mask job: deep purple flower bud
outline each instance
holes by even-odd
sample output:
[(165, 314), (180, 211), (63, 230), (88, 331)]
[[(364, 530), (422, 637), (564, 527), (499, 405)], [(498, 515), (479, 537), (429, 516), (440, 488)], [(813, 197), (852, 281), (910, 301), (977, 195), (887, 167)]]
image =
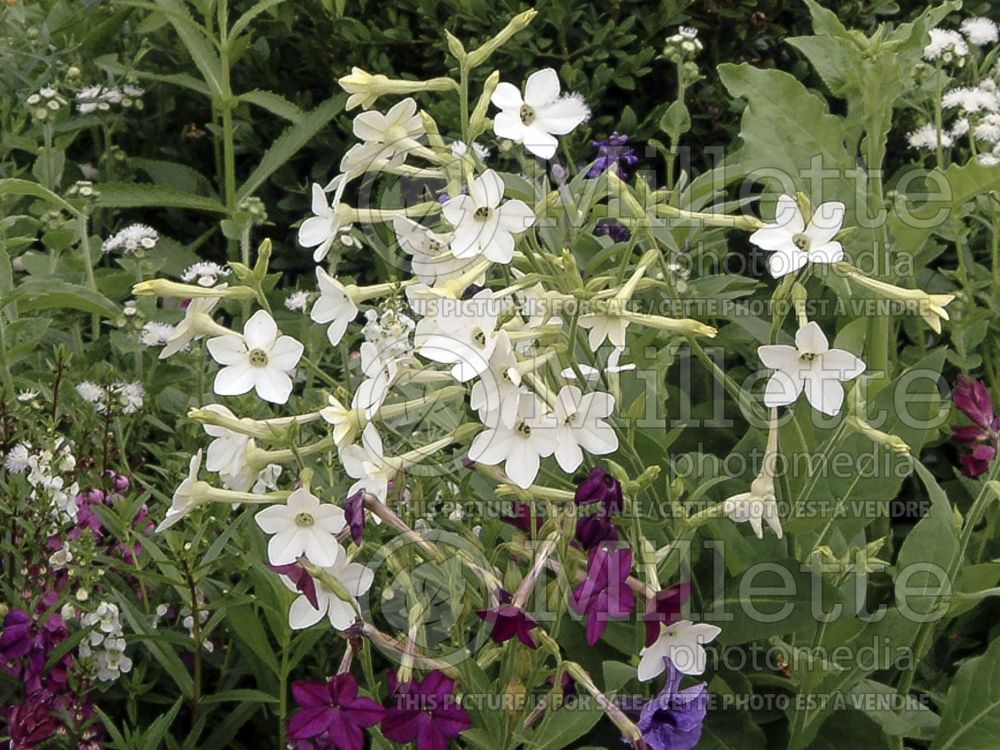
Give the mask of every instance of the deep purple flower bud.
[(603, 513), (578, 518), (575, 535), (576, 541), (586, 550), (592, 549), (606, 542), (613, 542), (619, 540), (620, 536), (617, 527), (609, 517)]
[(471, 727), (471, 719), (454, 696), (455, 682), (439, 671), (430, 672), (421, 680), (398, 685), (395, 671), (389, 673), (390, 698), (393, 702), (382, 722), (382, 733), (389, 740), (400, 743), (416, 742), (416, 750), (444, 750), (449, 746), (449, 741)]
[(661, 623), (668, 626), (679, 620), (683, 604), (690, 597), (691, 587), (689, 583), (683, 582), (656, 592), (653, 598), (646, 600), (646, 610), (639, 618), (645, 622), (646, 633), (645, 640), (646, 647), (652, 645), (660, 635)]
[(534, 649), (538, 647), (530, 632), (539, 625), (522, 609), (512, 604), (501, 604), (493, 609), (476, 611), (477, 616), (492, 627), (490, 636), (494, 642), (500, 644), (516, 637), (528, 647)]
[(571, 606), (576, 612), (587, 615), (586, 633), (588, 645), (595, 645), (603, 634), (610, 620), (627, 619), (635, 608), (635, 597), (627, 582), (632, 566), (632, 551), (626, 547), (610, 548), (601, 546), (591, 550), (589, 557), (586, 577), (574, 590), (571, 597)]
[(974, 423), (973, 425), (952, 427), (956, 443), (969, 447), (970, 451), (959, 456), (959, 461), (963, 470), (968, 476), (975, 477), (985, 473), (997, 454), (997, 444), (1000, 439), (1000, 417), (995, 416), (992, 401), (988, 391), (982, 382), (963, 377), (959, 378), (953, 394), (953, 400), (957, 408), (961, 411)]
[(268, 565), (272, 571), (289, 578), (298, 591), (304, 595), (314, 609), (319, 609), (319, 605), (317, 595), (315, 581), (302, 565), (297, 562), (279, 566)]
[(700, 740), (704, 721), (708, 710), (708, 688), (704, 682), (682, 690), (678, 690), (683, 674), (673, 666), (669, 659), (665, 658), (667, 679), (664, 687), (660, 694), (643, 707), (637, 726), (643, 735), (643, 739), (651, 750), (693, 750)]
[(86, 500), (91, 503), (103, 503), (106, 497), (104, 492), (97, 488), (93, 488), (87, 491)]
[(128, 477), (116, 473), (112, 479), (112, 485), (117, 492), (126, 492), (130, 487), (130, 481)]
[(310, 740), (314, 741), (314, 746), (339, 750), (363, 750), (365, 743), (363, 729), (374, 726), (384, 719), (385, 709), (372, 699), (358, 695), (358, 685), (352, 674), (346, 672), (332, 677), (328, 682), (308, 681), (297, 681), (292, 684), (292, 696), (301, 709), (290, 720), (287, 733), (288, 738), (296, 742)]
[(625, 226), (613, 220), (599, 220), (592, 233), (597, 236), (609, 236), (614, 242), (619, 243), (626, 242), (631, 236), (630, 230)]
[(345, 519), (350, 529), (351, 536), (356, 544), (361, 544), (366, 523), (366, 519), (364, 507), (364, 491), (360, 490), (348, 498), (344, 506), (345, 515)]
[[(510, 515), (501, 515), (501, 520), (511, 525), (527, 534), (531, 534), (531, 529), (532, 511), (531, 506), (525, 503), (515, 502), (512, 505), (512, 511)], [(536, 532), (540, 529), (543, 524), (543, 518), (537, 514), (534, 518)]]
[(607, 515), (622, 511), (623, 505), (623, 493), (621, 485), (604, 467), (595, 467), (579, 485), (574, 496), (575, 502), (579, 505), (585, 505), (599, 502), (603, 504)]

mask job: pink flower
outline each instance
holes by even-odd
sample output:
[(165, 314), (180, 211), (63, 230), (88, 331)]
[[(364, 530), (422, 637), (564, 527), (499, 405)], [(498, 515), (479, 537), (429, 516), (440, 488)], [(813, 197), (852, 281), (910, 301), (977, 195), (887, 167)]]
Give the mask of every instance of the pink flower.
[(986, 472), (997, 451), (997, 442), (1000, 437), (1000, 417), (995, 416), (992, 401), (986, 387), (982, 382), (961, 376), (958, 381), (953, 394), (953, 400), (957, 408), (965, 414), (974, 424), (952, 428), (956, 442), (967, 447), (970, 451), (959, 456), (959, 461), (965, 474), (971, 477), (976, 477)]

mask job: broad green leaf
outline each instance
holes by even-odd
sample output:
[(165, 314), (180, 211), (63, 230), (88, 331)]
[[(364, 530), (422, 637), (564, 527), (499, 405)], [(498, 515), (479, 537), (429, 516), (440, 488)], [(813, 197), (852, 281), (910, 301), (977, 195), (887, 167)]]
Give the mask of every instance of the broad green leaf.
[(762, 748), (767, 745), (763, 730), (753, 722), (747, 712), (732, 710), (711, 710), (703, 727), (701, 738), (696, 747), (700, 750), (747, 750), (751, 748)]
[(930, 750), (995, 750), (1000, 736), (1000, 639), (994, 638), (984, 655), (969, 660), (960, 667), (949, 690), (938, 730)]
[(588, 733), (604, 715), (600, 709), (592, 705), (586, 708), (581, 705), (572, 708), (568, 707), (555, 711), (546, 725), (532, 736), (528, 744), (534, 750), (557, 750), (573, 747), (575, 742)]
[(237, 192), (237, 202), (251, 195), (276, 171), (302, 148), (337, 115), (342, 112), (346, 98), (341, 94), (327, 100), (308, 113), (301, 122), (288, 128), (275, 141), (264, 155), (261, 161)]
[[(25, 312), (48, 309), (70, 308), (111, 318), (116, 317), (121, 313), (120, 308), (101, 294), (86, 287), (52, 278), (29, 278), (18, 285), (14, 291), (8, 296), (7, 301), (17, 301), (19, 310)], [(0, 303), (7, 304), (2, 299)]]
[(100, 194), (97, 202), (99, 206), (110, 208), (134, 208), (143, 207), (182, 208), (208, 212), (225, 213), (227, 208), (218, 200), (210, 197), (194, 195), (163, 185), (136, 183), (105, 183), (98, 186)]
[(38, 150), (38, 154), (32, 168), (32, 173), (38, 181), (44, 185), (58, 186), (65, 164), (65, 152), (62, 148), (41, 146)]
[(0, 179), (0, 196), (7, 195), (25, 195), (43, 199), (74, 215), (78, 213), (76, 209), (58, 195), (35, 182), (17, 178)]
[(193, 193), (204, 196), (216, 197), (209, 179), (188, 165), (169, 161), (136, 157), (131, 159), (130, 163), (147, 174), (157, 185), (174, 188), (180, 191)]

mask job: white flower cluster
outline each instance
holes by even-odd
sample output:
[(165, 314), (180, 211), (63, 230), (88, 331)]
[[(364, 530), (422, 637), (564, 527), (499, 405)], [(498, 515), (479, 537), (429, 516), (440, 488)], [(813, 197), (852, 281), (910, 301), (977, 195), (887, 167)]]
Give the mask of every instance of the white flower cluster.
[(77, 394), (85, 401), (92, 404), (98, 413), (103, 414), (110, 412), (117, 414), (130, 415), (135, 413), (142, 409), (146, 393), (142, 383), (138, 381), (132, 382), (117, 381), (106, 386), (102, 386), (90, 381), (84, 381), (76, 386)]
[(195, 283), (200, 286), (207, 287), (211, 287), (215, 286), (220, 278), (228, 277), (232, 271), (214, 262), (208, 261), (201, 261), (191, 265), (184, 270), (181, 275), (181, 279), (187, 283)]
[(128, 673), (132, 667), (132, 659), (126, 655), (126, 645), (117, 604), (102, 601), (95, 610), (82, 616), (81, 623), (85, 628), (91, 628), (89, 636), (78, 645), (78, 655), (84, 659), (92, 659), (97, 679), (103, 682), (111, 682), (118, 679), (124, 673)]
[(23, 442), (16, 444), (4, 458), (4, 468), (12, 474), (23, 474), (32, 488), (29, 498), (35, 507), (48, 507), (52, 513), (52, 521), (56, 524), (75, 523), (78, 510), (76, 498), (80, 488), (71, 475), (77, 465), (71, 444), (65, 438), (57, 437), (50, 447), (44, 447), (36, 450), (30, 444)]
[(136, 255), (141, 255), (157, 246), (159, 235), (157, 231), (147, 225), (136, 223), (124, 228), (105, 240), (102, 244), (102, 252), (107, 253), (121, 251)]
[(54, 86), (47, 86), (27, 97), (26, 102), (32, 109), (32, 116), (39, 121), (44, 121), (49, 119), (67, 105), (67, 101)]
[(81, 114), (91, 114), (97, 112), (106, 112), (111, 110), (113, 106), (120, 106), (125, 109), (132, 107), (138, 109), (142, 108), (141, 96), (145, 93), (143, 88), (130, 84), (113, 87), (96, 84), (78, 91), (75, 97), (77, 104), (77, 111)]
[[(188, 632), (190, 638), (194, 641), (195, 635), (195, 619), (190, 607), (185, 606), (180, 611), (181, 619), (181, 623)], [(210, 614), (208, 610), (199, 605), (198, 616), (199, 629), (207, 623)], [(209, 638), (202, 638), (202, 648), (205, 652), (210, 653), (214, 652), (214, 644)]]

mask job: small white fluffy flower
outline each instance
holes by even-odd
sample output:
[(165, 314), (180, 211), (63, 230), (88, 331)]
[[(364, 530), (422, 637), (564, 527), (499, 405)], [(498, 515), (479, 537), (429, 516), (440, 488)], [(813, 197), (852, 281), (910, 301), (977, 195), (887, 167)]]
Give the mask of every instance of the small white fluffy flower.
[(128, 415), (138, 412), (143, 406), (145, 395), (145, 390), (141, 382), (136, 381), (131, 383), (115, 383), (114, 389), (121, 403), (122, 413)]
[(76, 386), (76, 390), (79, 396), (84, 400), (90, 403), (96, 403), (102, 400), (104, 396), (104, 388), (91, 381), (83, 381)]
[(309, 300), (309, 295), (307, 291), (303, 290), (299, 290), (287, 296), (284, 303), (286, 308), (291, 311), (305, 312), (307, 308)]
[[(468, 148), (467, 144), (459, 140), (451, 142), (450, 148), (452, 155), (456, 158), (460, 158), (464, 156), (468, 153)], [(473, 142), (472, 147), (473, 151), (481, 160), (486, 161), (489, 157), (491, 153), (489, 149), (477, 142)]]
[(959, 87), (946, 92), (942, 98), (942, 106), (946, 109), (953, 109), (957, 108), (966, 113), (993, 112), (1000, 111), (1000, 99), (994, 87), (987, 85), (982, 85), (975, 87)]
[[(928, 123), (909, 133), (907, 137), (908, 142), (911, 148), (918, 149), (928, 149), (932, 150), (937, 148), (938, 140), (937, 130), (932, 123)], [(953, 140), (947, 132), (941, 132), (941, 146), (947, 148), (953, 144)]]
[(970, 44), (979, 47), (997, 42), (999, 37), (997, 24), (992, 19), (981, 17), (975, 17), (964, 20), (960, 27)]
[(118, 250), (123, 250), (134, 254), (139, 252), (154, 249), (159, 239), (158, 233), (149, 226), (137, 223), (123, 229), (102, 243), (102, 252), (108, 253)]
[(8, 472), (19, 474), (25, 472), (29, 466), (30, 451), (28, 443), (20, 442), (11, 449), (6, 456), (4, 462), (4, 467)]
[(230, 270), (214, 262), (208, 261), (202, 261), (194, 264), (185, 269), (181, 275), (181, 279), (186, 283), (194, 283), (204, 287), (211, 287), (215, 285), (220, 277), (226, 277), (230, 275)]
[(956, 31), (947, 29), (935, 28), (930, 30), (930, 42), (924, 47), (923, 54), (924, 59), (931, 62), (940, 60), (944, 63), (949, 63), (958, 59), (960, 66), (968, 52), (968, 46), (964, 38)]
[(174, 327), (166, 323), (155, 321), (150, 321), (145, 323), (140, 333), (140, 341), (144, 346), (151, 347), (161, 347), (166, 345), (174, 331)]
[(981, 119), (976, 125), (973, 132), (976, 139), (982, 141), (992, 144), (1000, 143), (1000, 114), (988, 114)]

